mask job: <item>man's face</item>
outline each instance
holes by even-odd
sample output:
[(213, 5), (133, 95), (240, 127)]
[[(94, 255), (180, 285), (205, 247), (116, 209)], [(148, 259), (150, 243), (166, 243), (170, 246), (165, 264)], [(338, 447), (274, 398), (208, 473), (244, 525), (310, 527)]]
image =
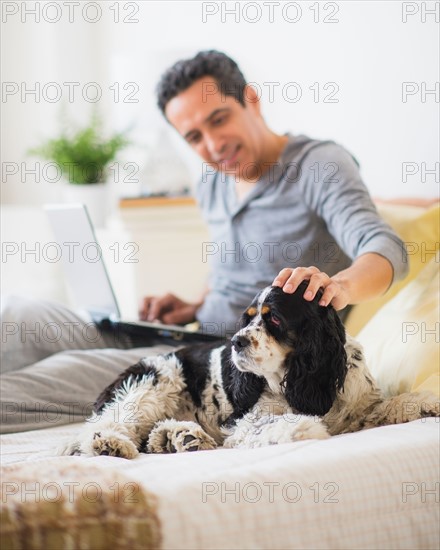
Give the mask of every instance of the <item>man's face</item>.
[(205, 77), (198, 80), (190, 87), (169, 101), (165, 109), (165, 113), (168, 120), (201, 158), (217, 170), (239, 178), (251, 179), (257, 176), (259, 171), (265, 168), (259, 165), (263, 160), (264, 125), (260, 114), (258, 98), (254, 97), (247, 101), (244, 108), (234, 97), (221, 95), (217, 82), (212, 77)]

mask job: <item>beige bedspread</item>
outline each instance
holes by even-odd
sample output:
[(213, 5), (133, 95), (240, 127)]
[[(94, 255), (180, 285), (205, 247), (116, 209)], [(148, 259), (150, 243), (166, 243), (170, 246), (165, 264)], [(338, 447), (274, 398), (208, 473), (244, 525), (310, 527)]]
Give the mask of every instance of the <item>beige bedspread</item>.
[(382, 548), (438, 548), (440, 544), (439, 463), (439, 419), (427, 419), (403, 425), (389, 426), (319, 441), (312, 440), (251, 450), (220, 450), (168, 455), (143, 455), (132, 461), (106, 456), (90, 458), (78, 457), (44, 458), (37, 453), (58, 445), (61, 438), (76, 430), (76, 425), (2, 436), (2, 530), (6, 548), (233, 548)]

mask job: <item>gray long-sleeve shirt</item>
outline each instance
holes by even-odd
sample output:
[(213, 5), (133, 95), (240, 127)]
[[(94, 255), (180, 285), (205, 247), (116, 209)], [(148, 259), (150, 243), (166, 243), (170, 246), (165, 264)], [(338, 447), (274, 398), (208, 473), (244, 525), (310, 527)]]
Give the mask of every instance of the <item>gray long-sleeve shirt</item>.
[(356, 160), (342, 147), (333, 142), (313, 140), (304, 135), (294, 136), (288, 134), (288, 141), (279, 160), (260, 178), (247, 196), (241, 201), (237, 199), (234, 178), (219, 172), (204, 174), (198, 184), (196, 196), (210, 231), (210, 242), (203, 244), (203, 261), (210, 261), (209, 293), (196, 316), (205, 330), (211, 332), (235, 332), (237, 319), (259, 290), (270, 283), (283, 267), (315, 266), (331, 276), (351, 265), (352, 260), (368, 252), (375, 252), (387, 258), (393, 266), (393, 282), (404, 277), (409, 269), (405, 245), (390, 227), (381, 219), (361, 178)]

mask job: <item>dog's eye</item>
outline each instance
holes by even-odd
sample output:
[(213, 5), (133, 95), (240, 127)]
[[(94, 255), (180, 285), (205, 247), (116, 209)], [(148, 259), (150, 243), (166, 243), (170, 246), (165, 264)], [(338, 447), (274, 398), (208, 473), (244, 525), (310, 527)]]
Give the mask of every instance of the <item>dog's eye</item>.
[(276, 316), (272, 315), (271, 315), (269, 319), (272, 325), (273, 324), (275, 326), (280, 326), (281, 322)]

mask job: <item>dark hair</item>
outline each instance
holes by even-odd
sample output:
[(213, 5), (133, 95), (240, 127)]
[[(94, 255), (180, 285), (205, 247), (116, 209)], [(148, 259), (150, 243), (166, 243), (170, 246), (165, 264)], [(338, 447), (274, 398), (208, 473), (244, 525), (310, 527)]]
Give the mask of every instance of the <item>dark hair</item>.
[(212, 76), (217, 82), (223, 95), (228, 96), (232, 96), (244, 106), (244, 89), (246, 85), (246, 81), (236, 62), (223, 53), (215, 50), (200, 51), (195, 57), (177, 62), (163, 74), (156, 88), (158, 106), (164, 115), (167, 103), (181, 92), (187, 89), (197, 80), (205, 76)]

